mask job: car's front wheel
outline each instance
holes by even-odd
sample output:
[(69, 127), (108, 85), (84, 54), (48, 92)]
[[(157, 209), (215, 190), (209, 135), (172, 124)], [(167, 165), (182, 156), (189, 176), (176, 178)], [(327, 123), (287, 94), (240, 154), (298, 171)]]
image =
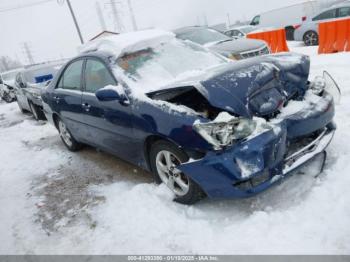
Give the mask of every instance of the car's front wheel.
[(187, 162), (189, 158), (184, 152), (177, 147), (171, 143), (166, 141), (161, 140), (154, 143), (151, 148), (150, 153), (150, 161), (151, 167), (155, 177), (155, 181), (158, 183), (164, 183), (175, 195), (175, 201), (184, 204), (193, 204), (205, 197), (205, 194), (197, 184), (187, 176), (179, 170), (176, 167), (182, 163)]
[(313, 31), (309, 31), (304, 34), (303, 40), (306, 46), (315, 46), (319, 44), (319, 40), (317, 32)]
[(57, 119), (57, 126), (61, 139), (65, 145), (69, 150), (74, 152), (79, 150), (83, 146), (78, 142), (77, 142), (71, 134), (66, 125), (61, 119)]

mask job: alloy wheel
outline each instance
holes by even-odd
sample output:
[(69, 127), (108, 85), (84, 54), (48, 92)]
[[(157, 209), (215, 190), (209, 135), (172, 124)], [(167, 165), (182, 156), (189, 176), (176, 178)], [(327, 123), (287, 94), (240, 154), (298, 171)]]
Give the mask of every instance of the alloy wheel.
[(314, 32), (308, 32), (305, 36), (305, 37), (304, 41), (307, 46), (310, 46), (317, 45), (318, 41), (318, 35)]
[(66, 129), (66, 125), (61, 121), (59, 121), (59, 133), (63, 141), (70, 147), (73, 145), (72, 138), (67, 128)]
[(177, 165), (181, 164), (177, 156), (170, 152), (165, 150), (158, 152), (156, 159), (156, 165), (157, 171), (163, 183), (167, 185), (168, 188), (172, 191), (178, 196), (183, 196), (187, 194), (189, 190), (190, 186), (189, 184), (189, 180), (186, 175), (184, 175), (181, 171), (176, 168)]

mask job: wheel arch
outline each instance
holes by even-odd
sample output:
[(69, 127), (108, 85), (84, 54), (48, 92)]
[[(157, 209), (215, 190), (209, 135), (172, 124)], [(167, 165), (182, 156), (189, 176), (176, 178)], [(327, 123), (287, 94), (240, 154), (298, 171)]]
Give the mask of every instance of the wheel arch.
[(206, 153), (193, 149), (186, 148), (180, 145), (175, 141), (164, 136), (160, 135), (150, 135), (145, 139), (144, 146), (144, 155), (146, 162), (147, 167), (151, 172), (150, 157), (150, 150), (152, 145), (156, 142), (162, 140), (168, 142), (172, 144), (181, 150), (190, 158), (196, 159), (200, 159), (204, 157)]
[(144, 142), (144, 146), (143, 151), (144, 149), (144, 155), (146, 162), (147, 168), (152, 171), (151, 169), (150, 158), (150, 150), (153, 144), (158, 141), (166, 141), (172, 144), (181, 149), (183, 148), (175, 142), (168, 138), (164, 136), (160, 135), (154, 135), (154, 134), (147, 137)]

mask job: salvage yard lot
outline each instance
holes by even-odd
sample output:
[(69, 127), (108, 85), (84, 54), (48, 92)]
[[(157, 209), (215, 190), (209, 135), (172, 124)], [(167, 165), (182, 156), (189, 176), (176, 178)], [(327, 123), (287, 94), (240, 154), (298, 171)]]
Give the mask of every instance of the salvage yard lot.
[(318, 56), (316, 48), (301, 47), (293, 43), (293, 51), (311, 55), (311, 77), (328, 70), (342, 89), (342, 102), (337, 108), (336, 120), (338, 127), (335, 137), (328, 150), (328, 160), (324, 172), (316, 179), (311, 164), (282, 184), (254, 198), (243, 200), (203, 201), (194, 206), (184, 206), (171, 201), (172, 195), (164, 185), (158, 186), (152, 183), (151, 175), (108, 154), (86, 147), (78, 153), (68, 152), (60, 140), (54, 127), (45, 122), (37, 122), (29, 115), (20, 114), (16, 103), (8, 104), (0, 102), (0, 254), (139, 254), (156, 253), (179, 254), (187, 253), (220, 254), (350, 254), (350, 162), (350, 70), (350, 53), (344, 53)]

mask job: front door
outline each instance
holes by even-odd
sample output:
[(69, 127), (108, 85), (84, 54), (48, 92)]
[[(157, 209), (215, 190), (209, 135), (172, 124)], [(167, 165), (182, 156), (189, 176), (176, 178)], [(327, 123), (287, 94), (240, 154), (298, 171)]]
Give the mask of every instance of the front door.
[(90, 141), (94, 142), (96, 146), (103, 148), (116, 154), (122, 158), (129, 160), (133, 159), (135, 151), (133, 135), (131, 107), (118, 101), (99, 101), (95, 95), (96, 91), (109, 85), (116, 86), (118, 84), (110, 71), (102, 60), (92, 58), (88, 58), (86, 62), (85, 73), (84, 90), (82, 100), (83, 110), (85, 114), (85, 123), (88, 127), (90, 135)]

